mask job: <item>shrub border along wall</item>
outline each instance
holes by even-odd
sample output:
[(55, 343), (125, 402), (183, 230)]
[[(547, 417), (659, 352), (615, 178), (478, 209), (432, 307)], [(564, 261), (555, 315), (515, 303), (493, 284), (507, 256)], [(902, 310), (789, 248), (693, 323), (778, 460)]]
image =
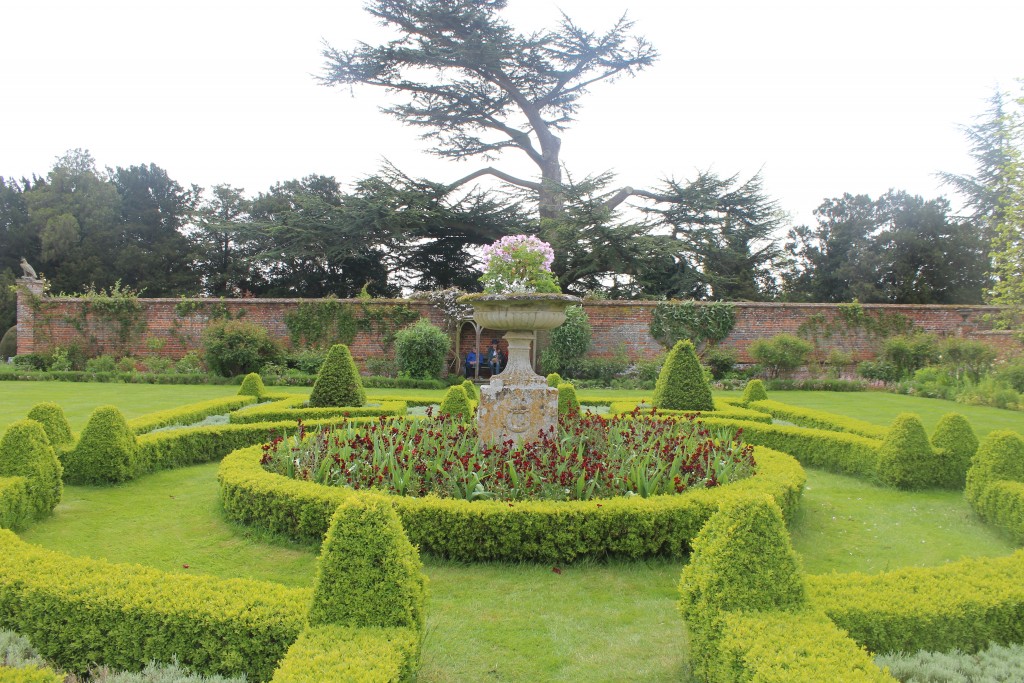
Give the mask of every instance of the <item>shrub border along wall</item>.
[[(472, 501), (386, 496), (396, 509), (411, 541), (429, 554), (464, 561), (516, 561), (567, 562), (581, 557), (613, 555), (634, 558), (653, 555), (681, 556), (688, 551), (690, 541), (723, 500), (760, 490), (772, 496), (788, 517), (794, 511), (806, 479), (802, 468), (788, 455), (759, 447), (754, 453), (760, 468), (757, 475), (720, 488), (697, 490), (678, 495), (563, 502), (530, 501), (522, 502)], [(321, 540), (336, 506), (351, 495), (382, 496), (293, 480), (265, 471), (260, 464), (262, 449), (252, 446), (226, 456), (218, 472), (225, 515), (236, 522), (262, 527), (306, 542)]]

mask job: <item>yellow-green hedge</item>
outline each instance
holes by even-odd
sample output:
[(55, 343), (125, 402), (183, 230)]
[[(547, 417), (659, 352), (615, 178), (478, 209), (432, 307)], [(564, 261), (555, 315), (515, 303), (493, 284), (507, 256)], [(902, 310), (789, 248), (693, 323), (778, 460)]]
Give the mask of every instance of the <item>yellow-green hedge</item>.
[(116, 669), (141, 670), (149, 660), (170, 661), (172, 657), (201, 673), (229, 675), (245, 674), (253, 681), (269, 681), (276, 665), (303, 628), (310, 590), (290, 589), (273, 583), (240, 579), (222, 580), (207, 576), (166, 573), (148, 567), (72, 557), (28, 544), (9, 531), (0, 530), (0, 626), (27, 636), (42, 657), (63, 669), (80, 672), (99, 662)]
[(176, 408), (150, 413), (128, 421), (129, 428), (136, 434), (143, 434), (159, 428), (175, 425), (187, 425), (201, 421), (207, 417), (227, 413), (257, 402), (257, 397), (249, 395), (237, 395), (228, 397), (212, 399)]
[(66, 677), (58, 674), (51, 670), (30, 665), (16, 668), (0, 666), (0, 683), (64, 683)]
[(982, 519), (1009, 532), (1018, 544), (1024, 542), (1024, 483), (1006, 480), (990, 483), (975, 500), (972, 506)]
[(314, 408), (282, 407), (280, 402), (265, 404), (243, 411), (230, 413), (229, 419), (232, 424), (282, 421), (296, 422), (301, 419), (304, 423), (309, 421), (334, 418), (378, 416), (382, 415), (393, 416), (405, 415), (407, 408), (407, 403), (403, 401), (380, 402), (377, 406), (366, 405), (359, 407), (334, 407)]
[(882, 442), (857, 435), (792, 426), (767, 424), (752, 421), (728, 419), (706, 414), (701, 419), (708, 426), (726, 426), (743, 429), (742, 437), (745, 442), (764, 446), (790, 454), (803, 464), (833, 472), (861, 477), (874, 480), (877, 468), (877, 452)]
[[(715, 410), (702, 412), (696, 411), (657, 409), (657, 415), (698, 415), (703, 419), (713, 417), (771, 423), (773, 417), (765, 412), (750, 409), (716, 400), (715, 405)], [(631, 413), (639, 404), (635, 401), (611, 401), (609, 405), (609, 412), (615, 414)], [(652, 406), (641, 406), (642, 413), (650, 413)], [(586, 405), (592, 404), (587, 399), (580, 402)]]
[[(689, 551), (690, 541), (722, 502), (757, 490), (773, 497), (788, 518), (798, 503), (806, 477), (798, 463), (785, 454), (758, 447), (754, 454), (760, 468), (757, 475), (720, 488), (695, 490), (684, 494), (649, 498), (632, 497), (580, 502), (514, 502), (446, 500), (434, 497), (416, 498), (389, 496), (411, 541), (426, 552), (463, 561), (505, 560), (510, 561), (570, 561), (579, 557), (613, 555), (633, 558), (656, 555), (680, 556)], [(219, 470), (222, 503), (227, 517), (242, 523), (260, 526), (295, 538), (320, 542), (338, 504), (351, 495), (375, 496), (382, 495), (291, 480), (265, 471), (259, 463), (263, 451), (257, 446), (228, 454)]]
[(726, 612), (723, 618), (724, 624), (711, 680), (735, 682), (809, 683), (813, 681), (851, 683), (891, 683), (897, 680), (876, 666), (868, 653), (823, 614), (810, 611), (773, 611), (769, 612)]
[(855, 434), (877, 440), (883, 439), (888, 432), (889, 427), (876, 425), (862, 420), (814, 409), (799, 407), (773, 400), (761, 400), (749, 403), (749, 407), (764, 413), (769, 413), (772, 417), (791, 422), (798, 426)]
[(1024, 551), (1018, 551), (1009, 557), (967, 559), (934, 568), (908, 568), (871, 575), (857, 573), (808, 576), (807, 585), (811, 604), (824, 612), (840, 627), (847, 630), (858, 643), (877, 653), (927, 651), (945, 651), (955, 648), (973, 652), (991, 642), (1003, 644), (1024, 642)]
[(273, 676), (272, 683), (323, 683), (327, 682), (368, 683), (403, 682), (413, 680), (418, 659), (420, 635), (416, 630), (404, 628), (353, 628), (337, 625), (322, 625), (307, 628), (290, 648)]

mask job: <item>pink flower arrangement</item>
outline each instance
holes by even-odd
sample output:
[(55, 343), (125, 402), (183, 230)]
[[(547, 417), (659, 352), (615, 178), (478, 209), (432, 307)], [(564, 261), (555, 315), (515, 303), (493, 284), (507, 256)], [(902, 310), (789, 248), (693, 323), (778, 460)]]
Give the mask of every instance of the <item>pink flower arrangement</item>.
[(550, 245), (534, 236), (526, 235), (512, 235), (503, 238), (483, 249), (485, 271), (481, 279), (486, 293), (557, 293), (561, 291), (551, 272), (551, 268), (554, 261), (554, 253)]

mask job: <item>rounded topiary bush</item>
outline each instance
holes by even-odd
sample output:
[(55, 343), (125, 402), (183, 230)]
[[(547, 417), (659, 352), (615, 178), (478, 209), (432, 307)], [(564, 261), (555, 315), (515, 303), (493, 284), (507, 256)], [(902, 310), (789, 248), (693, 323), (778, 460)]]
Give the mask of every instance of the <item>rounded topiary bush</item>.
[(556, 388), (563, 383), (563, 378), (557, 373), (552, 373), (547, 374), (546, 379), (547, 384), (549, 387)]
[(672, 410), (712, 411), (714, 407), (710, 385), (697, 358), (693, 345), (689, 340), (683, 340), (676, 343), (666, 359), (656, 383), (652, 404), (657, 408)]
[(465, 390), (468, 397), (472, 400), (479, 401), (480, 397), (479, 388), (475, 385), (473, 381), (466, 379), (460, 385)]
[(749, 354), (763, 367), (770, 377), (777, 377), (789, 374), (797, 368), (806, 364), (813, 347), (810, 343), (792, 334), (780, 334), (770, 338), (756, 340), (749, 348)]
[(956, 413), (948, 413), (940, 419), (931, 438), (931, 443), (938, 457), (944, 462), (943, 471), (945, 475), (937, 484), (945, 488), (960, 489), (964, 487), (967, 473), (972, 459), (978, 448), (979, 442), (970, 424), (964, 416)]
[(998, 430), (989, 433), (980, 443), (967, 474), (965, 492), (967, 498), (972, 504), (976, 503), (989, 485), (997, 481), (1009, 481), (1024, 482), (1024, 437), (1015, 432), (1007, 430)]
[(65, 453), (64, 471), (66, 480), (70, 483), (87, 484), (104, 484), (125, 482), (135, 476), (137, 448), (136, 439), (121, 412), (114, 406), (102, 406), (93, 411), (75, 447)]
[(245, 376), (239, 390), (238, 395), (249, 396), (253, 396), (260, 399), (266, 392), (265, 386), (259, 373), (252, 372)]
[(748, 381), (745, 387), (741, 399), (744, 404), (748, 404), (755, 401), (768, 400), (768, 395), (763, 382), (759, 378)]
[(27, 481), (27, 488), (34, 517), (38, 518), (51, 513), (61, 499), (63, 490), (62, 475), (62, 467), (51, 445), (42, 425), (34, 420), (24, 419), (10, 424), (0, 441), (0, 477), (24, 477)]
[(723, 611), (770, 611), (800, 609), (807, 601), (801, 566), (793, 547), (780, 508), (768, 495), (753, 495), (726, 503), (712, 516), (694, 539), (690, 562), (683, 570), (679, 584), (680, 599), (678, 606), (691, 634), (691, 656), (698, 679), (706, 681), (709, 665), (715, 656)]
[(381, 498), (353, 497), (339, 505), (334, 515), (323, 544), (315, 578), (309, 616), (309, 625), (336, 624), (358, 627), (402, 627), (422, 629), (424, 622), (425, 579), (417, 550), (408, 540), (397, 514), (390, 504)]
[(563, 383), (558, 385), (558, 415), (577, 414), (580, 412), (580, 404), (574, 386), (569, 383)]
[(460, 385), (449, 387), (439, 407), (439, 413), (448, 415), (455, 419), (468, 422), (472, 416), (472, 409), (465, 389)]
[(937, 457), (933, 451), (924, 428), (918, 416), (910, 413), (903, 413), (896, 418), (878, 451), (877, 468), (877, 477), (880, 482), (902, 489), (910, 490), (921, 489), (935, 486), (945, 475), (942, 470), (943, 460)]
[(451, 348), (451, 341), (447, 334), (423, 317), (415, 323), (397, 333), (394, 340), (395, 358), (399, 371), (414, 379), (430, 379), (439, 378), (444, 371), (446, 358)]
[(316, 378), (309, 401), (309, 407), (358, 407), (365, 404), (366, 396), (358, 370), (347, 346), (343, 344), (335, 344), (329, 351)]
[(234, 320), (216, 323), (210, 326), (203, 332), (204, 360), (209, 370), (226, 377), (232, 377), (258, 371), (262, 367), (270, 363), (281, 364), (283, 360), (283, 352), (277, 343), (270, 339), (266, 329), (255, 324)]
[(70, 426), (62, 409), (57, 403), (45, 402), (34, 406), (27, 415), (28, 419), (34, 420), (42, 425), (51, 445), (54, 449), (58, 449), (73, 442), (73, 437)]

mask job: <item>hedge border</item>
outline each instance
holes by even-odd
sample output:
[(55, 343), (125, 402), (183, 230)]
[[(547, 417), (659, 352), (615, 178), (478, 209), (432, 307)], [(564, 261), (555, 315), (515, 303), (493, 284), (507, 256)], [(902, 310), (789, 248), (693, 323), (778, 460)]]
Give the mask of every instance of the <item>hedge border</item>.
[(792, 422), (798, 426), (823, 430), (849, 433), (880, 441), (888, 434), (889, 428), (853, 418), (820, 410), (800, 407), (769, 399), (748, 403), (751, 408), (769, 414), (775, 418)]
[(27, 544), (10, 531), (0, 530), (0, 625), (27, 636), (41, 656), (59, 667), (78, 672), (97, 662), (127, 670), (141, 669), (150, 660), (169, 661), (175, 654), (181, 662), (201, 672), (228, 675), (244, 673), (254, 681), (269, 681), (278, 662), (303, 628), (310, 591), (255, 580), (229, 579), (168, 573), (144, 566), (73, 557)]
[[(609, 412), (613, 414), (629, 414), (639, 407), (642, 414), (648, 415), (654, 410), (656, 415), (670, 416), (689, 415), (696, 415), (703, 419), (714, 417), (726, 419), (737, 419), (771, 424), (772, 418), (768, 413), (716, 401), (716, 407), (714, 411), (673, 410), (669, 409), (655, 408), (649, 405), (640, 406), (637, 401), (610, 401), (609, 406)], [(586, 400), (580, 400), (583, 405), (595, 405)]]
[(0, 477), (0, 528), (9, 529), (20, 529), (29, 524), (34, 517), (28, 490), (28, 480), (24, 477)]
[(470, 562), (499, 560), (506, 561), (568, 562), (583, 557), (612, 555), (634, 558), (656, 555), (682, 556), (706, 519), (725, 501), (757, 490), (770, 494), (790, 518), (798, 502), (807, 475), (791, 456), (760, 447), (754, 453), (761, 469), (756, 476), (719, 488), (697, 490), (673, 496), (618, 498), (595, 501), (548, 502), (544, 501), (509, 502), (447, 500), (434, 497), (409, 498), (331, 487), (288, 479), (265, 471), (260, 464), (262, 449), (252, 446), (227, 455), (218, 472), (224, 513), (235, 522), (262, 527), (305, 542), (320, 542), (337, 505), (350, 496), (383, 496), (393, 504), (411, 541), (425, 551), (441, 557)]
[(410, 681), (414, 679), (421, 635), (415, 629), (401, 628), (355, 628), (337, 625), (322, 625), (314, 627), (307, 627), (289, 649), (274, 675), (271, 683), (322, 683), (326, 681), (344, 681), (348, 683), (378, 683), (384, 681)]
[(146, 414), (128, 421), (129, 428), (137, 435), (143, 434), (165, 427), (179, 425), (188, 425), (202, 420), (212, 415), (217, 415), (231, 412), (246, 406), (256, 404), (258, 398), (247, 395), (236, 395), (227, 397), (212, 399), (176, 408)]

